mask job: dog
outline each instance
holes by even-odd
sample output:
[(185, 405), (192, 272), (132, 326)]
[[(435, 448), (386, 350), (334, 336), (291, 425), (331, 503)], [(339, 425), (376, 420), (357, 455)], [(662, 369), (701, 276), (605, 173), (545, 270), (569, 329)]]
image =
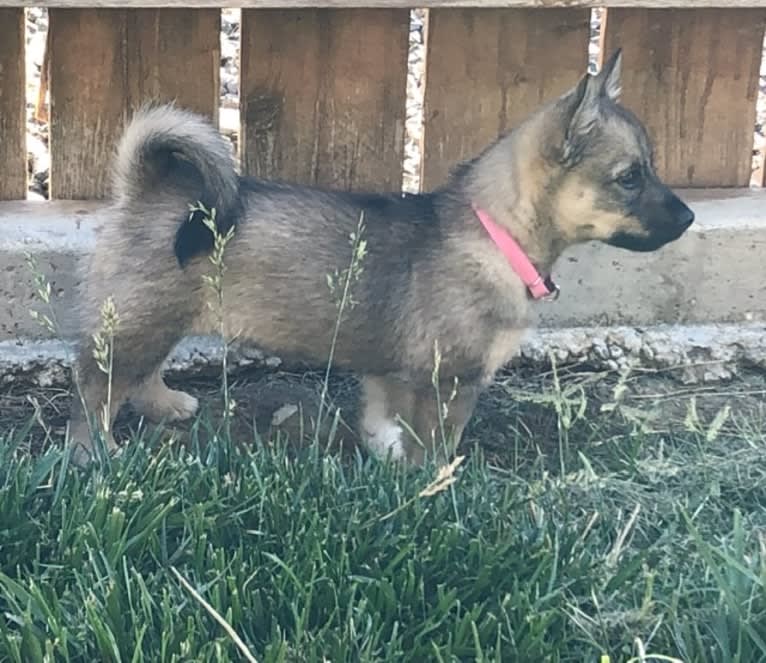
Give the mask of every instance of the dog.
[[(694, 221), (694, 213), (656, 175), (651, 143), (643, 124), (619, 103), (621, 52), (616, 50), (596, 76), (586, 72), (575, 87), (545, 105), (471, 159), (454, 168), (446, 182), (432, 192), (414, 195), (347, 192), (239, 176), (228, 144), (204, 118), (170, 104), (145, 106), (134, 115), (121, 138), (113, 166), (113, 199), (84, 278), (80, 309), (83, 334), (75, 367), (81, 387), (73, 405), (69, 440), (90, 457), (93, 439), (89, 416), (112, 448), (111, 425), (120, 406), (127, 401), (148, 420), (180, 421), (196, 414), (197, 399), (166, 387), (159, 368), (178, 341), (189, 333), (218, 333), (221, 319), (226, 330), (284, 358), (321, 365), (333, 349), (333, 366), (355, 372), (362, 384), (360, 436), (368, 451), (416, 465), (452, 452), (458, 444), (480, 394), (518, 350), (533, 304), (559, 295), (549, 273), (558, 257), (571, 245), (595, 240), (630, 251), (652, 252), (681, 237)], [(218, 235), (232, 234), (224, 252), (222, 319), (209, 307), (213, 216)], [(112, 338), (111, 382), (95, 357), (99, 349), (92, 332), (101, 326), (101, 305), (111, 296), (119, 319)], [(339, 324), (339, 305), (332, 278), (351, 293)], [(109, 395), (108, 417), (99, 416)]]

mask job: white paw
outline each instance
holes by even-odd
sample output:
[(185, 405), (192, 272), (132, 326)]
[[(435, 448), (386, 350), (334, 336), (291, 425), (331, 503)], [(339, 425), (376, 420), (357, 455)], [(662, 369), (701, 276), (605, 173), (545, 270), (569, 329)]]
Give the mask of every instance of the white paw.
[(169, 422), (187, 420), (197, 412), (199, 405), (198, 399), (184, 392), (164, 388), (159, 393), (151, 391), (132, 398), (132, 403), (137, 413), (156, 423), (163, 421)]
[(370, 422), (365, 422), (364, 430), (365, 432), (365, 442), (368, 449), (378, 457), (384, 459), (390, 455), (392, 460), (403, 460), (406, 456), (402, 439), (402, 428), (391, 419), (374, 422), (378, 424), (372, 431), (367, 424)]
[(199, 402), (197, 398), (184, 392), (171, 390), (166, 404), (162, 404), (167, 406), (166, 416), (168, 421), (180, 421), (188, 419), (195, 415), (199, 406)]

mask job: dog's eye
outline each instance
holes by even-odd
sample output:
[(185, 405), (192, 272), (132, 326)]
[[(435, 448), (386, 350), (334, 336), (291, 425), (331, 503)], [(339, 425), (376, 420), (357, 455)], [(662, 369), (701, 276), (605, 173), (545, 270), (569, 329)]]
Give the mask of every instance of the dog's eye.
[(617, 183), (622, 187), (629, 190), (638, 188), (641, 183), (641, 171), (639, 167), (633, 167), (624, 172), (617, 177)]

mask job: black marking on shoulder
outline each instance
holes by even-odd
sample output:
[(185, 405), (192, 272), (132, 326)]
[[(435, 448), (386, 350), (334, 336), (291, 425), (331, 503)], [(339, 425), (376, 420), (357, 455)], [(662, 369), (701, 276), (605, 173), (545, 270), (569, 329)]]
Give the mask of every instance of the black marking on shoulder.
[(371, 215), (387, 219), (395, 219), (406, 223), (425, 224), (430, 224), (436, 219), (435, 202), (435, 196), (429, 193), (421, 194), (385, 194), (355, 193), (351, 192), (345, 194), (352, 203)]
[(265, 180), (250, 176), (244, 176), (240, 178), (240, 190), (241, 194), (264, 194), (306, 187), (298, 187), (289, 183), (276, 180)]
[[(368, 213), (372, 218), (393, 219), (406, 223), (432, 225), (436, 218), (435, 195), (430, 193), (421, 194), (371, 193), (336, 191), (312, 187), (298, 187), (288, 183), (243, 176), (240, 180), (240, 201), (235, 208), (216, 218), (216, 226), (219, 233), (226, 234), (232, 227), (236, 227), (244, 214), (244, 209), (241, 199), (246, 194), (272, 194), (290, 190), (313, 189), (349, 202)], [(193, 257), (210, 253), (214, 247), (214, 235), (204, 223), (202, 211), (187, 211), (177, 230), (174, 245), (174, 252), (179, 264), (183, 268)], [(204, 192), (199, 200), (209, 210), (216, 198), (208, 192)]]
[(384, 219), (394, 219), (402, 222), (417, 223), (430, 223), (436, 218), (435, 197), (433, 193), (414, 194), (389, 192), (385, 193), (341, 190), (317, 186), (297, 185), (277, 180), (263, 180), (251, 177), (242, 178), (241, 191), (253, 194), (277, 194), (281, 192), (293, 192), (296, 196), (300, 196), (301, 191), (319, 193), (341, 203), (350, 204), (364, 211), (370, 217)]
[(455, 180), (460, 180), (468, 176), (478, 160), (478, 157), (467, 159), (453, 165), (450, 169), (448, 174), (450, 179)]

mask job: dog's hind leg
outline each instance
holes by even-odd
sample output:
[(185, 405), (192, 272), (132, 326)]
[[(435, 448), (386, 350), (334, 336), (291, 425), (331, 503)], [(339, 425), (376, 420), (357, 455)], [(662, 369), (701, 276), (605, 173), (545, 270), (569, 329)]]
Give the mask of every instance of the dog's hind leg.
[(111, 433), (112, 424), (120, 407), (127, 397), (129, 389), (127, 383), (119, 378), (115, 380), (103, 372), (95, 358), (80, 356), (76, 366), (76, 373), (73, 377), (76, 382), (71, 409), (69, 437), (69, 441), (73, 448), (73, 460), (80, 465), (85, 464), (93, 453), (94, 434), (101, 433), (107, 450), (111, 454), (117, 447)]
[(199, 404), (198, 399), (182, 391), (170, 389), (165, 383), (159, 369), (157, 369), (138, 387), (130, 399), (131, 404), (137, 413), (144, 416), (154, 423), (158, 423), (164, 420), (169, 422), (185, 420), (193, 416), (197, 411)]
[[(197, 309), (194, 297), (172, 300), (173, 293), (179, 293), (179, 284), (166, 282), (164, 289), (133, 285), (113, 294), (118, 319), (111, 341), (111, 373), (107, 374), (94, 356), (96, 344), (92, 336), (84, 332), (76, 367), (77, 389), (72, 410), (70, 437), (73, 444), (79, 447), (75, 460), (85, 460), (85, 456), (92, 452), (92, 432), (99, 431), (111, 449), (116, 446), (112, 440), (111, 429), (120, 407), (136, 393), (145, 411), (150, 410), (161, 418), (172, 412), (176, 415), (188, 414), (196, 403), (191, 396), (170, 390), (163, 383), (159, 371), (166, 357), (188, 328)], [(84, 331), (99, 327), (97, 312), (92, 308), (85, 316)], [(92, 431), (88, 421), (94, 418), (96, 430)]]

